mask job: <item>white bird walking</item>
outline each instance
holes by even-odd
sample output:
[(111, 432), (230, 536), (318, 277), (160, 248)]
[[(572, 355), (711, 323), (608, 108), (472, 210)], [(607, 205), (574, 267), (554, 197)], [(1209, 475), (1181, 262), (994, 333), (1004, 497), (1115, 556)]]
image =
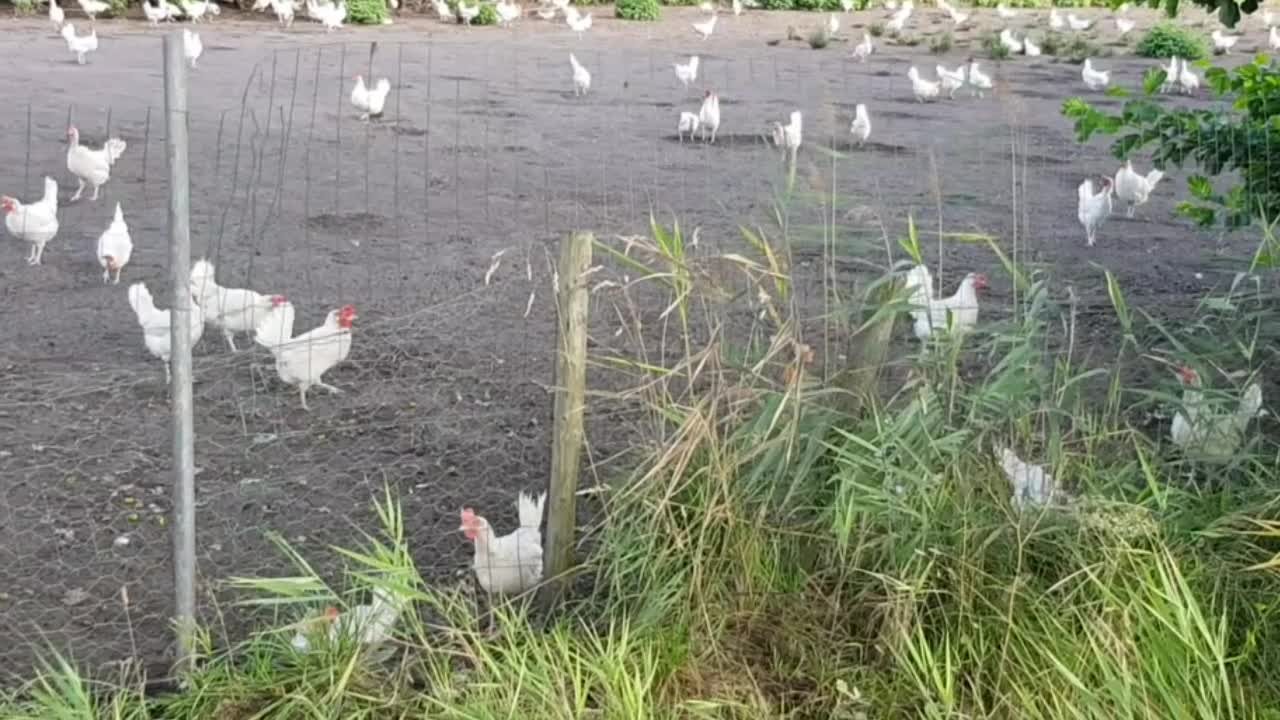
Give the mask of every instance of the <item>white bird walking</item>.
[(481, 9), (479, 2), (469, 6), (460, 0), (457, 5), (457, 10), (458, 16), (468, 28), (470, 27), (473, 20), (478, 17)]
[(829, 17), (827, 27), (828, 34), (832, 36), (836, 35), (840, 27), (840, 19), (836, 14), (832, 13)]
[(67, 44), (70, 51), (76, 55), (78, 64), (85, 65), (88, 53), (98, 50), (98, 39), (96, 35), (96, 29), (92, 29), (90, 34), (79, 38), (75, 32), (75, 27), (73, 23), (67, 23), (62, 28), (61, 33)]
[(791, 112), (788, 124), (784, 126), (780, 123), (775, 123), (773, 138), (774, 144), (789, 151), (794, 158), (802, 142), (802, 116), (800, 111), (796, 110)]
[(971, 57), (969, 61), (967, 76), (967, 80), (973, 93), (980, 98), (985, 97), (985, 91), (992, 89), (993, 85), (991, 78), (980, 70), (978, 61)]
[(970, 13), (963, 13), (952, 7), (948, 7), (947, 11), (956, 28), (961, 26), (970, 18)]
[(687, 90), (692, 83), (696, 82), (700, 60), (698, 56), (694, 55), (684, 64), (678, 63), (673, 64), (675, 72), (677, 78)]
[(917, 102), (924, 102), (928, 100), (936, 99), (940, 93), (940, 83), (935, 81), (929, 81), (922, 78), (915, 66), (911, 66), (908, 72), (908, 76), (911, 82), (913, 94)]
[(523, 13), (522, 9), (520, 5), (503, 0), (494, 5), (495, 10), (498, 16), (499, 24), (504, 27), (510, 26), (513, 22), (521, 17)]
[(870, 34), (864, 32), (863, 39), (860, 43), (855, 46), (851, 56), (863, 63), (874, 51), (874, 46)]
[(712, 15), (709, 19), (700, 23), (693, 23), (692, 26), (695, 32), (704, 40), (708, 39), (713, 34), (718, 17), (717, 15)]
[(996, 8), (996, 12), (999, 17), (1003, 19), (1011, 19), (1017, 15), (1017, 11), (1010, 8), (1005, 3), (999, 3)]
[(1010, 29), (1006, 28), (1000, 32), (998, 39), (1002, 46), (1007, 50), (1009, 54), (1020, 54), (1023, 50), (1023, 43), (1017, 40)]
[(1126, 217), (1134, 218), (1137, 207), (1147, 202), (1151, 193), (1164, 175), (1160, 169), (1153, 169), (1144, 176), (1134, 171), (1131, 160), (1126, 160), (1125, 164), (1117, 171), (1114, 181), (1114, 189), (1116, 197), (1127, 203)]
[(860, 147), (867, 141), (871, 132), (871, 123), (867, 109), (865, 104), (858, 103), (855, 108), (855, 116), (850, 127), (850, 131)]
[(591, 29), (593, 22), (591, 14), (581, 15), (572, 7), (565, 7), (566, 21), (571, 31), (577, 33), (580, 40), (585, 32)]
[(1186, 59), (1182, 59), (1180, 65), (1178, 76), (1178, 83), (1182, 92), (1186, 94), (1192, 94), (1199, 89), (1201, 82), (1200, 76), (1189, 68), (1189, 65)]
[(183, 28), (183, 43), (184, 57), (192, 69), (197, 68), (197, 62), (203, 51), (203, 45), (199, 34)]
[[(171, 382), (170, 362), (171, 354), (171, 310), (157, 310), (152, 295), (144, 282), (138, 282), (129, 287), (127, 293), (129, 303), (144, 334), (144, 344), (150, 354), (162, 361), (165, 373), (166, 383)], [(190, 343), (192, 347), (198, 343), (203, 334), (205, 324), (203, 313), (199, 305), (190, 301), (189, 330)]]
[(386, 101), (391, 85), (388, 78), (382, 78), (378, 80), (372, 89), (366, 87), (363, 76), (358, 73), (355, 77), (356, 83), (350, 96), (350, 100), (353, 106), (362, 113), (359, 119), (366, 120), (382, 116)]
[(577, 59), (575, 55), (571, 52), (569, 58), (571, 64), (574, 89), (574, 95), (577, 96), (585, 95), (590, 88), (591, 80), (591, 74)]
[(1215, 29), (1211, 34), (1215, 50), (1224, 54), (1229, 54), (1231, 50), (1239, 41), (1239, 36), (1231, 36), (1225, 35), (1219, 30)]
[(961, 66), (955, 70), (949, 70), (939, 63), (935, 68), (941, 86), (941, 90), (947, 92), (949, 99), (954, 99), (955, 92), (964, 86), (965, 82), (965, 67)]
[(1037, 45), (1028, 37), (1027, 37), (1022, 40), (1024, 56), (1033, 57), (1039, 57), (1042, 53), (1041, 48)]
[(1115, 26), (1120, 36), (1123, 37), (1133, 30), (1136, 25), (1135, 21), (1119, 17), (1115, 19)]
[(1103, 90), (1109, 85), (1110, 79), (1110, 71), (1099, 71), (1093, 67), (1091, 58), (1086, 58), (1082, 67), (1081, 74), (1083, 82), (1091, 90)]
[(721, 120), (721, 116), (718, 95), (710, 90), (706, 90), (698, 118), (698, 125), (702, 139), (709, 137), (709, 142), (714, 144)]
[(49, 0), (48, 16), (50, 21), (54, 26), (56, 30), (60, 30), (65, 20), (65, 14), (62, 8), (57, 4), (57, 0)]
[(686, 132), (692, 142), (694, 133), (698, 130), (699, 124), (699, 115), (692, 112), (683, 111), (680, 115), (678, 125), (678, 140), (683, 143)]
[(741, 15), (743, 11), (743, 4), (742, 0), (732, 0), (731, 8), (734, 16), (736, 17)]
[(1067, 23), (1073, 31), (1083, 31), (1088, 29), (1092, 25), (1092, 21), (1078, 17), (1072, 13), (1067, 13)]
[(123, 216), (121, 204), (117, 203), (113, 219), (110, 225), (99, 237), (97, 248), (97, 258), (104, 269), (103, 276), (103, 283), (111, 282), (111, 274), (114, 273), (114, 284), (119, 284), (122, 268), (129, 263), (133, 249), (133, 245), (127, 224)]
[(900, 33), (904, 28), (913, 11), (913, 4), (912, 0), (907, 0), (902, 5), (892, 16), (886, 25), (887, 30), (896, 33)]
[(1049, 23), (1051, 30), (1058, 31), (1065, 29), (1066, 25), (1066, 21), (1058, 11), (1056, 7), (1051, 7), (1049, 15)]
[(91, 21), (96, 21), (96, 16), (101, 13), (108, 11), (111, 6), (107, 3), (100, 0), (78, 0), (78, 3), (85, 15), (89, 17)]
[(1092, 247), (1095, 243), (1097, 231), (1110, 214), (1112, 209), (1112, 203), (1113, 183), (1111, 178), (1104, 177), (1102, 190), (1095, 194), (1092, 179), (1085, 179), (1078, 188), (1078, 209), (1077, 216), (1079, 221), (1085, 229), (1088, 246)]

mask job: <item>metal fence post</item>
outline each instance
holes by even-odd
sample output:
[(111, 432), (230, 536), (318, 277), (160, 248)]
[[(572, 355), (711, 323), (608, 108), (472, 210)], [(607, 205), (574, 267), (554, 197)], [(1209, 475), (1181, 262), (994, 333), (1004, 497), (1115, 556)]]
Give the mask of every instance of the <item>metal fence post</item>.
[(177, 662), (179, 670), (185, 670), (194, 652), (195, 618), (195, 508), (194, 485), (194, 435), (192, 409), (192, 373), (190, 331), (192, 299), (189, 286), (190, 248), (190, 205), (187, 90), (188, 84), (182, 32), (175, 31), (164, 36), (164, 96), (166, 119), (166, 154), (169, 184), (168, 225), (170, 240), (170, 272), (172, 288), (171, 316), (171, 401), (173, 424), (173, 513), (175, 623), (178, 649)]
[(585, 379), (589, 309), (589, 297), (586, 274), (591, 264), (594, 235), (587, 232), (574, 232), (563, 242), (557, 271), (556, 306), (558, 318), (553, 432), (544, 576), (546, 582), (538, 598), (546, 607), (554, 604), (567, 587), (576, 539), (576, 503), (581, 455), (584, 443)]

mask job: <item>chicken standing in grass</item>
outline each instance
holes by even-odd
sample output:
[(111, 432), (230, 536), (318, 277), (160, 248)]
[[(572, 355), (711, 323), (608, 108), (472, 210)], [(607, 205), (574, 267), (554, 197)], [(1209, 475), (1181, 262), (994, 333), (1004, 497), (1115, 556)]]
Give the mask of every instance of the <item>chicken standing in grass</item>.
[(475, 545), (472, 566), (480, 586), (488, 594), (513, 595), (525, 592), (540, 583), (543, 571), (543, 550), (540, 530), (546, 497), (545, 492), (536, 499), (521, 491), (517, 501), (519, 528), (507, 535), (496, 538), (489, 523), (470, 508), (464, 508), (461, 512), (460, 532)]
[(92, 201), (98, 199), (100, 187), (110, 179), (111, 168), (127, 148), (127, 143), (119, 138), (109, 138), (101, 149), (94, 150), (80, 144), (80, 137), (78, 129), (72, 125), (67, 132), (69, 143), (66, 159), (67, 168), (80, 181), (77, 190), (70, 200), (74, 202), (80, 198), (87, 183), (93, 187)]
[(965, 333), (976, 327), (979, 315), (978, 291), (988, 287), (987, 277), (980, 273), (968, 273), (952, 296), (941, 298), (935, 297), (932, 276), (927, 267), (921, 264), (913, 267), (906, 275), (905, 289), (909, 292), (914, 335), (923, 342), (939, 332)]
[(1010, 484), (1012, 492), (1011, 501), (1015, 508), (1024, 509), (1030, 506), (1042, 506), (1050, 504), (1055, 498), (1055, 485), (1053, 476), (1042, 466), (1029, 463), (1021, 459), (1010, 448), (997, 448), (1001, 466)]
[[(170, 310), (157, 310), (153, 298), (145, 283), (139, 282), (130, 286), (128, 290), (128, 300), (144, 333), (144, 343), (148, 351), (155, 357), (163, 362), (166, 383), (171, 382), (170, 360), (171, 356), (171, 347)], [(200, 306), (192, 301), (189, 321), (190, 343), (193, 348), (204, 334), (204, 319)]]
[(276, 360), (277, 372), (282, 382), (299, 387), (301, 403), (304, 410), (310, 410), (305, 397), (311, 387), (320, 387), (334, 394), (341, 394), (341, 389), (323, 382), (323, 374), (346, 359), (351, 351), (353, 322), (357, 317), (355, 307), (350, 304), (329, 312), (323, 325), (284, 342), (286, 334), (282, 329), (286, 324), (291, 325), (292, 305), (284, 301), (279, 303), (260, 321), (256, 333), (263, 338), (280, 338), (280, 342), (270, 348)]
[(58, 185), (52, 178), (46, 177), (44, 181), (44, 193), (40, 201), (30, 204), (24, 204), (14, 197), (6, 196), (0, 198), (0, 208), (4, 212), (6, 229), (16, 237), (30, 244), (31, 248), (27, 260), (27, 265), (36, 265), (41, 263), (44, 246), (57, 235), (59, 227), (57, 197)]
[[(254, 332), (275, 306), (274, 297), (283, 300), (282, 296), (264, 295), (248, 289), (233, 288), (220, 286), (216, 281), (216, 270), (214, 264), (204, 259), (194, 262), (189, 277), (190, 291), (200, 304), (209, 324), (221, 330), (227, 344), (232, 352), (237, 352), (233, 334)], [(285, 340), (291, 339), (292, 323), (291, 315)]]
[(333, 646), (345, 641), (355, 641), (364, 646), (373, 647), (380, 645), (391, 639), (393, 629), (400, 616), (400, 605), (387, 590), (374, 587), (372, 603), (355, 606), (346, 612), (341, 612), (335, 607), (330, 607), (320, 616), (300, 629), (291, 642), (292, 647), (300, 652), (308, 652), (311, 648), (310, 635), (323, 628), (329, 643)]
[(1230, 459), (1242, 444), (1248, 424), (1262, 413), (1262, 388), (1257, 382), (1251, 383), (1243, 392), (1235, 409), (1229, 410), (1220, 407), (1204, 395), (1201, 378), (1196, 370), (1184, 366), (1178, 370), (1179, 379), (1184, 388), (1181, 407), (1175, 415), (1171, 429), (1172, 441), (1189, 454), (1207, 459), (1221, 460)]
[(123, 215), (121, 204), (117, 203), (114, 216), (112, 222), (99, 238), (97, 249), (98, 260), (104, 269), (103, 276), (103, 283), (111, 282), (111, 276), (114, 272), (114, 285), (119, 283), (122, 269), (130, 261), (133, 249), (133, 245), (127, 224)]

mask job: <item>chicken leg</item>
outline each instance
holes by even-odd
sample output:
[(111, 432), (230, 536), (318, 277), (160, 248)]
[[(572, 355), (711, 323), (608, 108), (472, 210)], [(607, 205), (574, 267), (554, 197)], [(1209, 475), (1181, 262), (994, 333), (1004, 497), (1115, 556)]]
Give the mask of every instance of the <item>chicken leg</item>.
[(304, 411), (309, 411), (309, 407), (306, 400), (307, 387), (304, 385), (300, 387), (300, 391), (301, 405)]
[(336, 387), (323, 382), (317, 382), (316, 386), (320, 387), (326, 390), (332, 394), (342, 394), (342, 390)]
[(99, 197), (100, 186), (94, 183), (93, 188), (93, 194), (91, 200), (93, 201), (97, 201)]
[(238, 351), (236, 346), (234, 342), (233, 333), (224, 327), (223, 332), (224, 337), (233, 353)]
[(83, 179), (79, 179), (78, 189), (70, 199), (69, 202), (74, 202), (80, 199), (81, 196), (85, 187), (85, 182)]
[(163, 365), (167, 386), (172, 382), (170, 365), (168, 361), (164, 361)]

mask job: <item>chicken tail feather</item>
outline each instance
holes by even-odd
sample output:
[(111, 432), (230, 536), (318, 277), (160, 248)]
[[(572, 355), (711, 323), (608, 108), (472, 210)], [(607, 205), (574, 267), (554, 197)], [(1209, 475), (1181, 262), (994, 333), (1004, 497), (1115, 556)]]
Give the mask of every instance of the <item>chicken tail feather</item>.
[(530, 493), (520, 492), (517, 502), (518, 516), (521, 527), (536, 528), (541, 525), (547, 493), (542, 493), (535, 499)]
[(1260, 384), (1254, 382), (1246, 389), (1241, 398), (1240, 404), (1235, 417), (1238, 429), (1242, 432), (1251, 420), (1259, 415), (1262, 405), (1262, 390)]
[(119, 138), (111, 138), (106, 143), (104, 149), (105, 149), (109, 164), (114, 164), (127, 148), (127, 143)]
[(140, 324), (146, 325), (150, 319), (154, 318), (159, 312), (155, 306), (152, 295), (144, 282), (138, 282), (131, 285), (128, 289), (128, 300)]

